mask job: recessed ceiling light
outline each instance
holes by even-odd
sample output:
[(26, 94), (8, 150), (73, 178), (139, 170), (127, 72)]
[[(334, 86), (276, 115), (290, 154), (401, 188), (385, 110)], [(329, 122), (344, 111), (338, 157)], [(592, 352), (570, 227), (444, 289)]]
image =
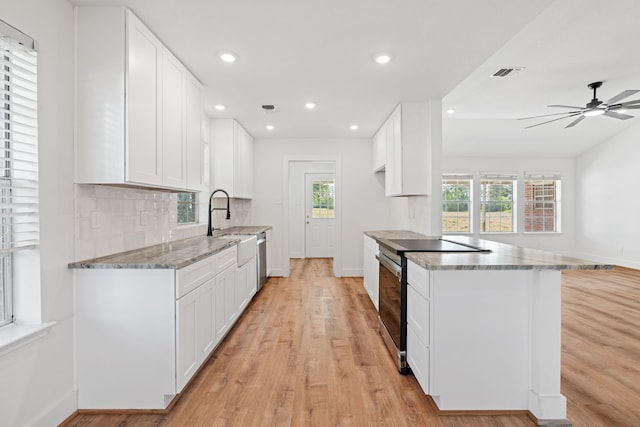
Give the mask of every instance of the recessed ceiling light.
[(235, 62), (237, 59), (237, 55), (232, 52), (228, 51), (222, 51), (218, 53), (219, 58), (223, 61), (229, 63)]
[(385, 64), (389, 62), (392, 58), (390, 54), (386, 53), (379, 53), (374, 56), (374, 58), (375, 62), (379, 64)]
[(215, 105), (215, 109), (219, 111), (224, 111), (226, 108), (227, 107), (221, 104), (217, 104), (219, 105)]
[(275, 126), (273, 125), (266, 125), (265, 128), (270, 131), (274, 130), (275, 128)]
[(448, 114), (454, 114), (455, 112), (455, 110), (453, 109), (447, 109), (446, 112)]
[(305, 107), (310, 110), (315, 109), (316, 105), (315, 103), (311, 102), (307, 102), (306, 104), (305, 102)]
[(358, 125), (354, 124), (353, 124), (349, 126), (349, 129), (353, 131), (357, 130), (358, 129)]

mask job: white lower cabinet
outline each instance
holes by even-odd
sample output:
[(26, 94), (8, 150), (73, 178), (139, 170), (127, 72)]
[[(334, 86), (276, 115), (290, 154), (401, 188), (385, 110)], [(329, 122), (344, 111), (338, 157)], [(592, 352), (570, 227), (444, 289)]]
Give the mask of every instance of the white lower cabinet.
[(255, 278), (255, 258), (247, 263), (241, 274), (247, 276), (240, 289), (235, 286), (238, 273), (236, 257), (237, 247), (233, 246), (218, 253), (181, 269), (76, 269), (77, 297), (77, 376), (79, 409), (165, 409), (204, 363), (246, 307), (256, 283), (249, 280), (249, 276)]
[(244, 311), (257, 291), (257, 271), (256, 258), (254, 257), (247, 261), (244, 265), (238, 267), (236, 271), (236, 304), (240, 312)]
[(376, 255), (378, 254), (379, 248), (378, 244), (376, 240), (364, 234), (364, 250), (363, 259), (364, 263), (363, 274), (363, 282), (365, 289), (377, 310), (379, 307), (379, 288), (378, 284), (379, 278), (379, 264)]
[(430, 315), (431, 311), (430, 302), (430, 285), (428, 272), (408, 260), (407, 275), (407, 359), (413, 373), (425, 394), (430, 394), (430, 371), (429, 367), (430, 359)]

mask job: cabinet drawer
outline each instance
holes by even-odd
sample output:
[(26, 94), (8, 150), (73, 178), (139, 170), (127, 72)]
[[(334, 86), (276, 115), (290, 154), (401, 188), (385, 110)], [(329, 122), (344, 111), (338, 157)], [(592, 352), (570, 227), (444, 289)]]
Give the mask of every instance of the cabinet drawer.
[(407, 286), (407, 322), (410, 327), (412, 327), (417, 337), (423, 344), (428, 346), (430, 345), (429, 336), (429, 301), (418, 294), (411, 284), (410, 286)]
[(429, 274), (427, 270), (419, 266), (412, 261), (408, 260), (407, 265), (407, 280), (410, 285), (413, 286), (416, 291), (425, 298), (430, 298), (430, 291)]
[(429, 348), (420, 342), (410, 324), (407, 330), (407, 360), (412, 371), (425, 394), (430, 395), (429, 378)]
[(180, 298), (210, 279), (214, 277), (216, 273), (216, 256), (211, 256), (207, 258), (176, 271), (176, 298)]
[(215, 255), (216, 261), (216, 275), (222, 272), (231, 266), (237, 263), (237, 246), (233, 246)]

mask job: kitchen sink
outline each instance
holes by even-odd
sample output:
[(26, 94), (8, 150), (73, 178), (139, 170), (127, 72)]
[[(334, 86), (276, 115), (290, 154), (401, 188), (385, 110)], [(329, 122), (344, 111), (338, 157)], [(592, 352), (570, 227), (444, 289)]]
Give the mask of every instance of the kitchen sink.
[(219, 237), (220, 239), (231, 240), (241, 240), (238, 244), (237, 251), (237, 260), (238, 266), (244, 265), (249, 260), (256, 256), (257, 239), (256, 235), (226, 235)]

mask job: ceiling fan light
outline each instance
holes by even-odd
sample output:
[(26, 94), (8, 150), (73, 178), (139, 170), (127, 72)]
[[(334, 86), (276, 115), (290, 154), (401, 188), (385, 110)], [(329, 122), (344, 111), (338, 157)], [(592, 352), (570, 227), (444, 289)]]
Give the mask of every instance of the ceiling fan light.
[(607, 111), (604, 109), (596, 108), (594, 109), (588, 110), (583, 113), (584, 116), (587, 117), (591, 117), (601, 115), (605, 113)]

